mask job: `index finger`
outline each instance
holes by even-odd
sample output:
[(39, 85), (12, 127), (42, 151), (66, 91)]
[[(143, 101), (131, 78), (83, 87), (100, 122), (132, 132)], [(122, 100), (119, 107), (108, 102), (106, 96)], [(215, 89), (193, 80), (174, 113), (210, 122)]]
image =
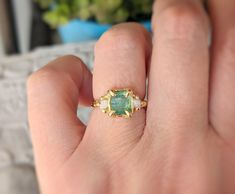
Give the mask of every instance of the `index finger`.
[[(80, 142), (84, 132), (85, 127), (81, 121), (77, 117), (77, 108), (79, 101), (86, 103), (90, 103), (92, 100), (91, 74), (79, 58), (71, 56), (66, 56), (53, 61), (31, 76), (28, 81), (28, 105), (29, 119), (36, 161), (38, 163), (37, 167), (42, 168), (56, 166), (68, 159)], [(39, 170), (40, 173), (45, 172), (44, 170)]]

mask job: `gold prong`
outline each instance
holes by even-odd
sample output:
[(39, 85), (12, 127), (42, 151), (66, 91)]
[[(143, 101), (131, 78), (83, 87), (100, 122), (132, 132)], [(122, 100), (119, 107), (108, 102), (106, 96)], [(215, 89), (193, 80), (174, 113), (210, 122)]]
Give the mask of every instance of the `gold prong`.
[(107, 113), (107, 111), (108, 110), (105, 109), (101, 110), (103, 113)]
[(127, 117), (129, 118), (131, 116), (129, 112), (127, 111), (125, 111)]
[(109, 114), (109, 116), (114, 116), (115, 111), (110, 111)]
[(129, 90), (127, 93), (126, 91), (125, 97), (128, 97), (130, 94)]
[(108, 92), (111, 96), (115, 96), (115, 93), (111, 90), (108, 91)]
[(135, 96), (132, 90), (129, 90), (129, 95), (133, 96), (134, 97)]

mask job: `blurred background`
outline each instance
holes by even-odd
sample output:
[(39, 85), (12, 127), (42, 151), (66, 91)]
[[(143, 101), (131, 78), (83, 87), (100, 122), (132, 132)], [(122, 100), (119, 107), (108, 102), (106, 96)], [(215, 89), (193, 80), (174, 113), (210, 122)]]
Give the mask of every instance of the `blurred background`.
[[(93, 61), (93, 50), (96, 40), (113, 25), (121, 22), (134, 21), (141, 23), (150, 31), (150, 24), (152, 0), (0, 0), (0, 194), (38, 194), (39, 190), (35, 171), (32, 147), (27, 118), (27, 110), (26, 83), (28, 76), (52, 60), (62, 55), (71, 54), (80, 57), (92, 71)], [(81, 107), (77, 113), (84, 123), (88, 122), (90, 108)]]
[(97, 39), (100, 35), (114, 24), (129, 21), (136, 21), (142, 23), (150, 31), (150, 22), (152, 0), (71, 0), (0, 0), (0, 56), (18, 53), (25, 53), (39, 46), (45, 45), (70, 43), (87, 41)]

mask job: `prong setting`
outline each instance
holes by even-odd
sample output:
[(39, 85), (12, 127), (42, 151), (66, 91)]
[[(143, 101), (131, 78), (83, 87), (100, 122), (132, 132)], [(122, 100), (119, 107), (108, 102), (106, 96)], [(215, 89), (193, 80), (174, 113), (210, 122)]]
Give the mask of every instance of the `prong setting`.
[(109, 90), (108, 92), (113, 98), (115, 95), (115, 93), (111, 90)]
[(114, 116), (115, 112), (116, 111), (110, 111), (109, 114), (109, 116)]
[(116, 89), (114, 90), (108, 90), (106, 95), (103, 96), (97, 100), (94, 101), (92, 105), (94, 107), (99, 107), (102, 111), (102, 112), (107, 114), (111, 117), (117, 117), (130, 118), (134, 112), (139, 110), (147, 106), (147, 102), (145, 101), (141, 101), (139, 97), (135, 95), (133, 91), (129, 89)]

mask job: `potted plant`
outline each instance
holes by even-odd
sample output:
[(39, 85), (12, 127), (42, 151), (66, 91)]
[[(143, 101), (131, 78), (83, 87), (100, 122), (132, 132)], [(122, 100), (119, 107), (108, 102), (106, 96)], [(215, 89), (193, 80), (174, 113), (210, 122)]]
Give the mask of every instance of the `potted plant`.
[(152, 10), (152, 6), (153, 0), (34, 0), (46, 11), (43, 15), (43, 20), (47, 23), (53, 28), (58, 29), (61, 38), (64, 43), (87, 41), (88, 40), (97, 39), (107, 30), (113, 25), (119, 23), (129, 21), (136, 21), (142, 23), (150, 31), (150, 19)]

